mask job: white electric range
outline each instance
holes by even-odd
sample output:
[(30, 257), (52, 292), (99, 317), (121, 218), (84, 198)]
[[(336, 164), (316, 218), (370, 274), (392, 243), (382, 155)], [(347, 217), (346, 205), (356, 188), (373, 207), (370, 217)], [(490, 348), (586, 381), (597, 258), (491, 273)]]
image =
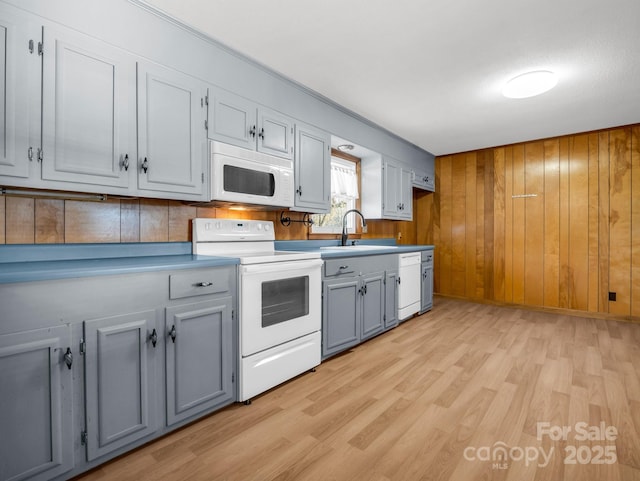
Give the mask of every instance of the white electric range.
[(320, 364), (321, 355), (321, 267), (323, 263), (318, 252), (276, 251), (273, 222), (267, 221), (198, 218), (193, 220), (193, 253), (200, 255), (229, 256), (239, 258), (239, 375), (238, 392), (239, 400), (247, 402), (253, 397)]

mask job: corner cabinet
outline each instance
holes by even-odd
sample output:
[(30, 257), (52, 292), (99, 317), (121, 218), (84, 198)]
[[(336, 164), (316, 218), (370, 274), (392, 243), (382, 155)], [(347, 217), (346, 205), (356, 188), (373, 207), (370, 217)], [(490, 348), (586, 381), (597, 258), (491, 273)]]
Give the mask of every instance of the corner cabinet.
[(49, 479), (64, 474), (73, 467), (72, 369), (75, 357), (71, 352), (71, 329), (67, 326), (58, 326), (50, 328), (0, 335), (0, 433), (0, 480), (35, 479)]
[(208, 135), (210, 139), (293, 160), (294, 152), (294, 120), (280, 113), (257, 104), (247, 99), (216, 87), (210, 87), (208, 98)]
[(412, 185), (413, 173), (410, 167), (399, 161), (388, 157), (374, 157), (361, 160), (362, 192), (361, 209), (365, 217), (373, 219), (412, 220)]
[(331, 208), (331, 187), (330, 183), (331, 151), (331, 140), (330, 135), (323, 131), (302, 123), (297, 123), (295, 127), (296, 136), (295, 157), (295, 205), (291, 210), (315, 213), (328, 213)]

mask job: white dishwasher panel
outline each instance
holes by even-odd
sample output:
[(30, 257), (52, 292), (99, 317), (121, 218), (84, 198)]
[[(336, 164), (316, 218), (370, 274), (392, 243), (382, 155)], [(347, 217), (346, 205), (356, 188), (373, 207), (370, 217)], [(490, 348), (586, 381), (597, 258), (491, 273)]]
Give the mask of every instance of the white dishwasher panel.
[(400, 283), (398, 293), (398, 319), (401, 321), (407, 319), (420, 310), (421, 268), (421, 252), (414, 252), (416, 253), (399, 254), (399, 275)]

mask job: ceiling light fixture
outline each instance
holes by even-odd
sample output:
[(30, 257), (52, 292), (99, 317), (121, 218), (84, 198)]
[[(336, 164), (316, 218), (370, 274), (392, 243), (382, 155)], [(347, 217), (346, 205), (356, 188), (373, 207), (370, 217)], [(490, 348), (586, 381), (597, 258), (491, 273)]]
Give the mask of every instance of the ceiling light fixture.
[(517, 76), (508, 81), (503, 88), (502, 92), (505, 97), (518, 99), (536, 96), (548, 91), (557, 85), (558, 80), (557, 77), (553, 72), (547, 71), (535, 71), (522, 74)]
[(337, 149), (343, 152), (345, 152), (350, 151), (354, 149), (354, 145), (352, 144), (342, 144), (337, 146)]

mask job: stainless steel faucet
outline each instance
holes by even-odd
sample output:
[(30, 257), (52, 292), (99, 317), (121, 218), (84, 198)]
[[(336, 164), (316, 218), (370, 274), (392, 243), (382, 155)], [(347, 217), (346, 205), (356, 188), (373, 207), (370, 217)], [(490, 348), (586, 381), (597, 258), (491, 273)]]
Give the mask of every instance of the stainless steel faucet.
[(359, 210), (355, 209), (350, 209), (344, 213), (342, 221), (342, 226), (341, 245), (343, 246), (347, 245), (348, 235), (346, 228), (346, 219), (348, 214), (352, 212), (356, 213), (361, 217), (362, 221), (363, 232), (366, 232), (366, 228), (367, 226), (366, 221), (363, 215)]

